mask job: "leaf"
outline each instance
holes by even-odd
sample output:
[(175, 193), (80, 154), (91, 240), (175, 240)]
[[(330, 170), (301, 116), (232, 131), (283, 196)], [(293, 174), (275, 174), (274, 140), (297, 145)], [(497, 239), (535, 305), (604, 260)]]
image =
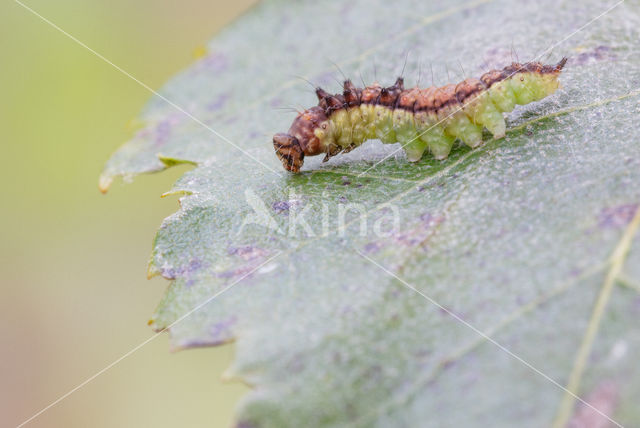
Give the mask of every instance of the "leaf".
[[(640, 426), (640, 329), (640, 239), (638, 235), (640, 192), (640, 45), (640, 6), (628, 1), (595, 19), (615, 3), (554, 1), (415, 1), (264, 2), (210, 42), (208, 55), (168, 83), (160, 94), (193, 115), (189, 117), (157, 96), (142, 113), (143, 128), (108, 162), (100, 184), (105, 190), (114, 177), (156, 171), (183, 161), (198, 165), (179, 180), (171, 193), (182, 194), (180, 211), (165, 220), (155, 239), (149, 272), (173, 280), (153, 319), (156, 330), (169, 327), (173, 347), (183, 348), (237, 341), (237, 356), (226, 376), (241, 378), (256, 388), (241, 402), (236, 419), (238, 427), (361, 426), (562, 426), (569, 422), (589, 426), (608, 421), (595, 408), (625, 426)], [(272, 150), (271, 135), (287, 129), (294, 115), (273, 107), (315, 105), (313, 93), (296, 74), (335, 90), (333, 58), (347, 75), (392, 82), (405, 64), (406, 84), (431, 80), (428, 63), (433, 65), (436, 84), (447, 83), (446, 75), (475, 74), (511, 62), (513, 45), (521, 59), (529, 59), (553, 45), (552, 57), (571, 56), (561, 80), (565, 88), (543, 101), (518, 108), (508, 116), (508, 135), (472, 151), (458, 147), (445, 162), (426, 157), (411, 165), (399, 154), (374, 165), (397, 148), (374, 142), (322, 165), (319, 159), (307, 159), (302, 175), (284, 174)]]

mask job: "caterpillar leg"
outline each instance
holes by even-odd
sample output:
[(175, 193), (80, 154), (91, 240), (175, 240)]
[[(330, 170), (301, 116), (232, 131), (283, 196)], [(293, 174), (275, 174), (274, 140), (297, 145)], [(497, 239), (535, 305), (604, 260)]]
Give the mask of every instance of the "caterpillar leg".
[(395, 132), (397, 140), (404, 149), (408, 160), (411, 162), (415, 162), (421, 159), (422, 156), (427, 147), (426, 143), (420, 139), (414, 121), (413, 114), (397, 108), (394, 112), (394, 122)]
[(428, 145), (428, 143), (419, 138), (415, 138), (414, 140), (410, 142), (403, 146), (406, 153), (407, 159), (411, 162), (416, 162), (420, 160), (422, 156)]
[(490, 131), (494, 138), (498, 139), (504, 137), (506, 133), (506, 123), (501, 113), (496, 110), (496, 111), (486, 115), (481, 118), (478, 123), (482, 125)]
[(439, 160), (447, 158), (455, 141), (455, 137), (447, 134), (438, 122), (438, 118), (435, 113), (431, 114), (426, 112), (418, 112), (415, 116), (415, 122), (419, 138), (425, 143), (434, 157)]
[(477, 97), (465, 106), (464, 111), (472, 122), (480, 126), (487, 128), (495, 138), (500, 138), (504, 137), (506, 130), (506, 124), (503, 115), (485, 92), (485, 93)]
[(421, 139), (427, 143), (430, 151), (436, 160), (442, 160), (447, 158), (452, 148), (456, 138), (446, 134), (441, 128), (437, 127), (428, 131), (421, 136)]
[(482, 128), (479, 126), (472, 123), (464, 112), (459, 111), (452, 116), (449, 120), (449, 122), (445, 129), (447, 133), (463, 141), (467, 145), (472, 148), (478, 147), (482, 142)]
[(436, 160), (442, 160), (447, 158), (452, 148), (456, 138), (451, 136), (443, 132), (441, 128), (438, 127), (439, 131), (425, 131), (422, 135), (418, 134), (420, 138), (404, 146), (407, 158), (411, 163), (420, 160), (427, 147)]

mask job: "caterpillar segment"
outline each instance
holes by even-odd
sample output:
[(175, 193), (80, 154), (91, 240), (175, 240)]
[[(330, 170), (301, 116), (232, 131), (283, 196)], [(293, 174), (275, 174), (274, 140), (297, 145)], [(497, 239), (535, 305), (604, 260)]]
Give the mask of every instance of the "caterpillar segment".
[(383, 87), (376, 83), (364, 88), (358, 88), (349, 80), (345, 80), (342, 94), (331, 94), (320, 88), (315, 89), (319, 104), (306, 110), (296, 117), (287, 133), (278, 133), (273, 138), (274, 150), (287, 171), (299, 172), (306, 156), (325, 155), (324, 162), (340, 153), (349, 152), (368, 140), (377, 139), (384, 143), (401, 143), (409, 161), (414, 162), (419, 160), (427, 150), (437, 159), (446, 159), (457, 139), (474, 149), (481, 144), (485, 127), (496, 138), (504, 137), (506, 129), (503, 113), (511, 112), (515, 107), (543, 99), (556, 91), (560, 86), (558, 78), (568, 58), (564, 58), (555, 65), (544, 65), (538, 62), (513, 63), (500, 70), (492, 70), (477, 78), (469, 78), (457, 84), (449, 84), (442, 87), (416, 88), (405, 89), (403, 79), (399, 77), (392, 86)]

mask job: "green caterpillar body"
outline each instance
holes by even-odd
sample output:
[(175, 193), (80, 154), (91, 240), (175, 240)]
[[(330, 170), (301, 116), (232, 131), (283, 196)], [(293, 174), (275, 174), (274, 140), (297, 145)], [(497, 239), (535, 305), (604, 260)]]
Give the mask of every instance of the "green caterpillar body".
[(377, 84), (358, 89), (349, 80), (345, 81), (343, 94), (330, 95), (319, 87), (316, 91), (320, 104), (298, 114), (287, 134), (282, 133), (276, 134), (273, 139), (274, 148), (285, 169), (298, 173), (306, 156), (325, 154), (325, 161), (339, 153), (347, 153), (369, 139), (378, 139), (384, 143), (401, 143), (409, 161), (418, 161), (427, 148), (438, 159), (446, 159), (456, 138), (473, 148), (482, 143), (482, 132), (485, 127), (496, 139), (505, 136), (506, 126), (503, 113), (512, 111), (517, 104), (523, 105), (540, 100), (553, 93), (559, 88), (558, 76), (568, 59), (564, 58), (556, 65), (546, 65), (536, 62), (521, 64), (513, 63), (501, 70), (493, 70), (480, 77), (467, 79), (457, 85), (451, 84), (441, 87), (404, 89), (403, 79), (399, 77), (393, 86), (384, 88)]

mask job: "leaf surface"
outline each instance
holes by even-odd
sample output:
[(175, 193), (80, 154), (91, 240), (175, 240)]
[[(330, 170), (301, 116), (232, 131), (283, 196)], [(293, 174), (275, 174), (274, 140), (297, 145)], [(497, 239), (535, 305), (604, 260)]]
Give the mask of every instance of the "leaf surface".
[[(145, 126), (107, 162), (100, 184), (106, 189), (114, 177), (156, 171), (183, 161), (198, 165), (179, 179), (171, 193), (183, 194), (179, 211), (164, 221), (155, 240), (149, 271), (173, 280), (153, 319), (155, 329), (169, 328), (175, 348), (222, 344), (237, 339), (237, 356), (227, 375), (239, 377), (255, 387), (238, 408), (238, 427), (361, 426), (547, 426), (607, 421), (591, 405), (624, 426), (640, 426), (640, 329), (640, 241), (638, 237), (640, 192), (640, 6), (625, 2), (593, 21), (615, 3), (555, 1), (380, 1), (264, 2), (211, 41), (208, 55), (170, 81), (160, 94), (188, 112), (192, 118), (156, 96), (140, 117)], [(445, 162), (425, 156), (417, 165), (408, 163), (397, 147), (374, 142), (325, 163), (308, 157), (301, 175), (285, 174), (273, 152), (271, 135), (287, 130), (294, 115), (276, 107), (315, 105), (313, 91), (296, 74), (337, 92), (332, 59), (353, 80), (393, 82), (404, 67), (407, 85), (426, 82), (440, 84), (508, 64), (514, 47), (523, 62), (553, 46), (551, 62), (566, 54), (571, 59), (560, 79), (564, 88), (541, 102), (519, 107), (509, 115), (507, 136), (474, 150), (458, 147)], [(590, 404), (580, 402), (565, 387)]]

